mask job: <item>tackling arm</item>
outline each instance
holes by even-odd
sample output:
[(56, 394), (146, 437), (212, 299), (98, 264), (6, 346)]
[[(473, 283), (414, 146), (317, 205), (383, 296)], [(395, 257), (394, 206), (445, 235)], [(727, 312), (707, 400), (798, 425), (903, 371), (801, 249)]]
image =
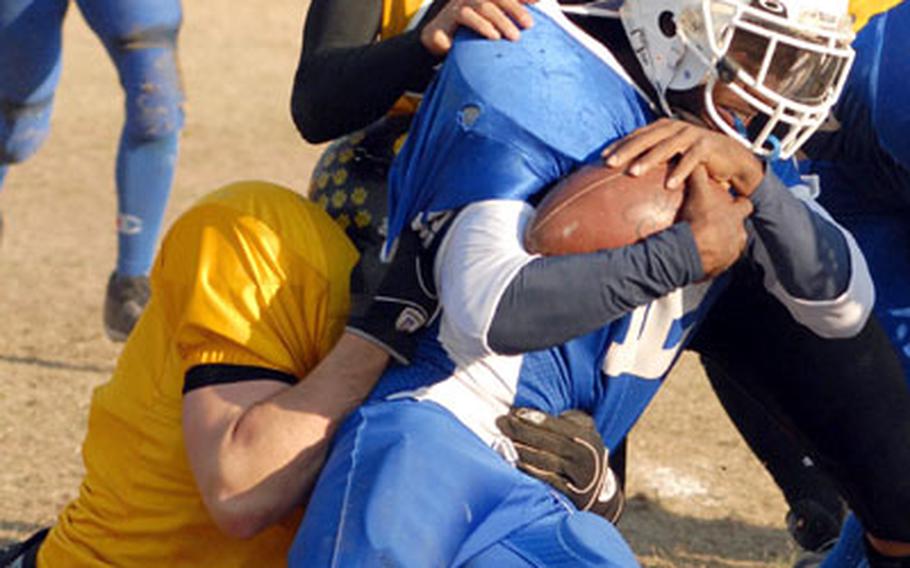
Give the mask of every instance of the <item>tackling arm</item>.
[(237, 538), (249, 538), (285, 516), (304, 502), (322, 466), (329, 440), (340, 421), (365, 399), (388, 361), (387, 353), (370, 342), (346, 333), (333, 350), (304, 380), (292, 387), (273, 380), (254, 380), (203, 387), (185, 394), (183, 409), (183, 429), (189, 460), (203, 499), (214, 521), (226, 533)]

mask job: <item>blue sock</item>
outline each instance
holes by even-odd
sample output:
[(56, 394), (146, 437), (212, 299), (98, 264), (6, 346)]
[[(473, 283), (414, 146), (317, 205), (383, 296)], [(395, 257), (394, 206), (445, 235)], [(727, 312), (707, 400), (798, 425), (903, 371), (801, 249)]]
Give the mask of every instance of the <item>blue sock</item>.
[(836, 544), (823, 563), (821, 568), (868, 568), (869, 564), (866, 557), (864, 541), (864, 530), (855, 516), (851, 514), (846, 521)]
[(116, 176), (119, 208), (117, 223), (118, 231), (118, 256), (116, 270), (122, 276), (146, 275), (149, 271), (156, 251), (157, 241), (172, 183), (177, 159), (178, 132), (152, 140), (129, 140), (127, 136), (122, 136), (118, 155)]

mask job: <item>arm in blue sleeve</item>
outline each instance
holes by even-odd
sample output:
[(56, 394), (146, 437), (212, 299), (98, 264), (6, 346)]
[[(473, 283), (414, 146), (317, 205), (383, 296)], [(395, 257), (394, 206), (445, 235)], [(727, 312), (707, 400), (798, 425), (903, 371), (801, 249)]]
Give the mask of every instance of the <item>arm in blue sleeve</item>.
[(488, 334), (488, 343), (495, 352), (510, 354), (532, 351), (554, 346), (592, 331), (634, 309), (679, 288), (703, 278), (703, 269), (689, 224), (682, 223), (628, 247), (599, 251), (593, 254), (546, 257), (538, 258), (523, 267), (507, 287), (497, 306)]
[(781, 284), (790, 295), (806, 300), (817, 301), (833, 299), (844, 293), (848, 286), (851, 273), (849, 248), (841, 229), (832, 223), (795, 196), (769, 168), (765, 178), (750, 198), (755, 208), (751, 220), (751, 229), (767, 250), (774, 271)]

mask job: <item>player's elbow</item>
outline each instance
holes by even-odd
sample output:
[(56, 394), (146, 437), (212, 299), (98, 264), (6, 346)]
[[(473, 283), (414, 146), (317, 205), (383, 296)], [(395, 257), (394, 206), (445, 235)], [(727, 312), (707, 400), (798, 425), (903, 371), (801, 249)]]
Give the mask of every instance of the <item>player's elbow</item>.
[(312, 83), (312, 79), (306, 69), (305, 63), (301, 62), (293, 88), (291, 98), (291, 111), (292, 119), (300, 135), (308, 142), (314, 144), (324, 143), (333, 139), (340, 134), (332, 127), (333, 119), (337, 120), (326, 101), (321, 100), (318, 93)]
[(291, 112), (293, 121), (300, 135), (308, 142), (312, 144), (318, 144), (326, 142), (332, 139), (331, 132), (325, 128), (321, 120), (319, 120), (317, 112), (309, 108), (311, 104), (304, 95), (300, 95), (299, 99), (295, 96), (292, 105)]
[(837, 314), (828, 318), (827, 325), (822, 325), (815, 330), (818, 335), (826, 339), (845, 339), (855, 337), (863, 330), (871, 315), (871, 307), (863, 305), (862, 303), (853, 302), (842, 310)]
[(875, 301), (875, 287), (864, 258), (860, 255), (853, 258), (851, 281), (839, 304), (835, 302), (836, 323), (834, 333), (829, 336), (836, 338), (847, 338), (856, 336), (863, 330), (872, 314)]
[(874, 302), (874, 290), (870, 285), (860, 290), (852, 289), (837, 299), (827, 302), (813, 303), (809, 302), (800, 305), (790, 306), (790, 310), (795, 319), (810, 329), (818, 336), (827, 339), (844, 339), (856, 336), (863, 330), (871, 315)]
[(242, 495), (231, 496), (226, 495), (205, 500), (210, 517), (221, 532), (233, 538), (240, 539), (249, 539), (254, 537), (268, 526), (270, 516), (262, 507), (258, 507), (247, 498)]

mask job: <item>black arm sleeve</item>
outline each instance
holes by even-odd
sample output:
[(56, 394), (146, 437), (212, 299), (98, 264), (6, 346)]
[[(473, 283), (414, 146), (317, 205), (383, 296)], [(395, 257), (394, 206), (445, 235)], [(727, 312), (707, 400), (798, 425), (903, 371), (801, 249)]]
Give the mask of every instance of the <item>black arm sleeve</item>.
[(592, 331), (634, 309), (679, 288), (703, 278), (703, 269), (689, 224), (680, 223), (639, 243), (618, 249), (605, 250), (590, 254), (538, 258), (523, 267), (506, 289), (498, 305), (487, 337), (489, 346), (498, 353), (511, 354), (538, 350), (559, 344)]
[(770, 261), (781, 284), (790, 295), (807, 300), (817, 301), (833, 299), (841, 295), (847, 288), (851, 274), (849, 249), (845, 238), (840, 229), (795, 197), (770, 169), (764, 179), (750, 198), (755, 208), (750, 222), (757, 237), (767, 249)]
[(307, 16), (301, 55), (294, 81), (291, 108), (294, 122), (303, 137), (311, 143), (324, 142), (366, 126), (383, 116), (406, 91), (422, 91), (430, 81), (437, 60), (420, 43), (418, 29), (377, 43), (382, 7), (382, 0), (313, 0)]

